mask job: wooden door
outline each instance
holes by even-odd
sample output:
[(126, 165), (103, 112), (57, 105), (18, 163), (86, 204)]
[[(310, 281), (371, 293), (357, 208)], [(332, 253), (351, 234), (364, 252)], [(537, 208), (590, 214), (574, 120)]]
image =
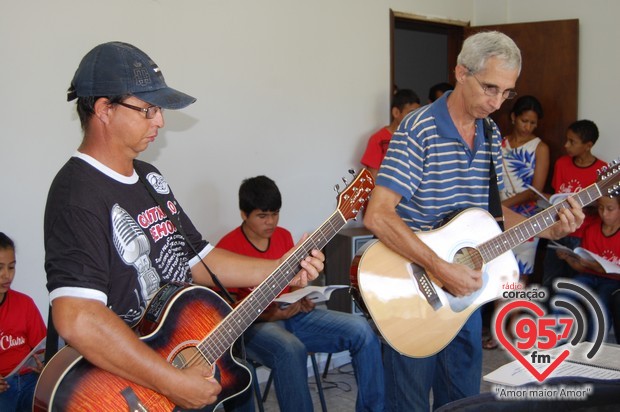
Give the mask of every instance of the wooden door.
[[(468, 27), (463, 30), (466, 37), (476, 32), (487, 30), (498, 30), (512, 38), (522, 51), (522, 71), (515, 87), (519, 95), (534, 95), (543, 105), (544, 117), (535, 131), (550, 147), (551, 166), (564, 152), (563, 147), (568, 125), (577, 119), (578, 63), (578, 42), (579, 36), (577, 19), (567, 20)], [(509, 115), (513, 102), (507, 100), (499, 110), (492, 115), (502, 131), (508, 133), (511, 129)], [(553, 167), (549, 171), (548, 184), (550, 183)], [(550, 184), (546, 190), (551, 192)]]
[[(520, 95), (534, 95), (543, 105), (544, 116), (536, 130), (536, 134), (550, 146), (550, 169), (547, 180), (546, 192), (553, 193), (550, 183), (553, 175), (553, 166), (558, 157), (565, 153), (563, 148), (567, 126), (577, 119), (578, 68), (579, 56), (578, 52), (579, 28), (578, 19), (568, 20), (535, 22), (469, 27), (464, 30), (464, 36), (485, 30), (498, 30), (512, 38), (521, 50), (522, 58), (522, 70), (515, 88)], [(511, 128), (509, 114), (513, 103), (507, 100), (499, 110), (492, 115), (502, 131), (509, 132)], [(543, 238), (539, 244), (534, 273), (530, 277), (529, 281), (539, 283), (542, 277), (544, 256), (546, 252), (546, 242)]]

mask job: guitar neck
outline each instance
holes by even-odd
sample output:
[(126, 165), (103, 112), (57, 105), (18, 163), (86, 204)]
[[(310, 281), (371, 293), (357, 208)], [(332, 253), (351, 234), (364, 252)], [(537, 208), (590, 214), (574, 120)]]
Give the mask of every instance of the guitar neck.
[(273, 273), (258, 286), (217, 326), (213, 330), (197, 347), (206, 359), (212, 364), (224, 354), (228, 349), (257, 318), (264, 310), (287, 286), (301, 268), (299, 262), (307, 256), (314, 249), (322, 249), (348, 221), (340, 213), (336, 211), (298, 247), (294, 251), (288, 258), (277, 267)]
[[(499, 235), (479, 245), (478, 249), (484, 261), (489, 262), (498, 256), (510, 250), (547, 229), (558, 221), (558, 211), (563, 208), (569, 208), (570, 206), (566, 200), (564, 200), (531, 217)], [(583, 207), (593, 202), (602, 196), (598, 184), (595, 183), (571, 196), (574, 199)]]

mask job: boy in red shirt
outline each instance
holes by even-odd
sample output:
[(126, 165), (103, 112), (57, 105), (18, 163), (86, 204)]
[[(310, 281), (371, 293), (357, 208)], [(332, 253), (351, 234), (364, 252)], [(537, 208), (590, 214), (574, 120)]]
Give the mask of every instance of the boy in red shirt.
[(401, 89), (394, 94), (391, 105), (391, 112), (392, 120), (390, 124), (382, 128), (369, 138), (366, 150), (362, 157), (361, 162), (370, 171), (375, 179), (383, 159), (387, 151), (392, 135), (404, 117), (410, 112), (420, 107), (420, 100), (416, 93), (408, 89)]
[[(594, 218), (593, 222), (582, 231), (582, 248), (594, 253), (615, 264), (620, 264), (620, 198), (601, 197), (598, 201), (598, 215)], [(567, 262), (578, 274), (574, 277), (575, 281), (589, 287), (598, 298), (603, 309), (607, 314), (608, 320), (613, 317), (610, 306), (613, 292), (620, 289), (620, 273), (607, 273), (598, 262), (589, 260), (558, 250), (557, 256)], [(597, 329), (589, 326), (589, 332)], [(616, 335), (617, 342), (620, 337)]]
[[(556, 193), (573, 193), (581, 190), (596, 182), (597, 172), (601, 167), (606, 166), (605, 162), (595, 157), (591, 151), (599, 136), (598, 128), (594, 122), (585, 119), (573, 122), (568, 128), (564, 147), (567, 153), (556, 161), (552, 181), (552, 187)], [(550, 291), (554, 281), (558, 277), (571, 278), (578, 274), (572, 267), (563, 260), (559, 259), (556, 253), (548, 248), (544, 261), (543, 285)], [(592, 209), (589, 214), (585, 208), (586, 218), (582, 226), (570, 235), (557, 242), (571, 249), (580, 246), (584, 229), (596, 218), (596, 214)]]
[[(355, 411), (382, 411), (384, 407), (384, 385), (380, 342), (365, 318), (357, 315), (319, 308), (310, 300), (304, 298), (285, 307), (272, 303), (259, 317), (257, 321), (244, 334), (245, 347), (249, 358), (259, 362), (272, 370), (279, 409), (283, 412), (312, 412), (313, 405), (307, 382), (307, 360), (308, 352), (334, 353), (349, 350), (358, 388)], [(264, 175), (243, 180), (239, 190), (239, 207), (243, 223), (219, 240), (216, 247), (247, 256), (269, 259), (279, 259), (293, 247), (293, 240), (289, 231), (279, 226), (279, 213), (282, 203), (280, 191), (274, 181)], [(224, 404), (226, 411), (248, 411), (252, 404), (251, 394), (247, 392)], [(247, 297), (251, 290), (242, 288), (234, 290), (239, 300)]]

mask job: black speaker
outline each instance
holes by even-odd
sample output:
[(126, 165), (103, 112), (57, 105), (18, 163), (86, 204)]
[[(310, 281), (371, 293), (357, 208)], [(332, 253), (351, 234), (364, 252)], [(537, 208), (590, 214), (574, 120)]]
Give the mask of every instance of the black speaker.
[[(350, 285), (350, 272), (351, 264), (359, 249), (367, 242), (373, 238), (372, 232), (363, 227), (356, 227), (342, 229), (324, 248), (326, 258), (324, 271), (325, 272), (325, 285), (336, 284)], [(352, 300), (348, 290), (343, 288), (333, 292), (330, 299), (327, 303), (327, 307), (332, 310), (336, 310), (348, 313), (363, 315)]]

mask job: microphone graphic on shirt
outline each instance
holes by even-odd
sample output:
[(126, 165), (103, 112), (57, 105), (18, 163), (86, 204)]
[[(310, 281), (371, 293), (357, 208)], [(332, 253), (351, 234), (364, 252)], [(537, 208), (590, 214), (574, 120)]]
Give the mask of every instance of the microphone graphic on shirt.
[(145, 302), (149, 302), (150, 299), (159, 288), (160, 280), (158, 274), (152, 266), (148, 256), (150, 251), (150, 245), (147, 236), (127, 211), (115, 203), (111, 213), (113, 229), (113, 242), (121, 258), (126, 264), (135, 266), (137, 273), (142, 296)]

